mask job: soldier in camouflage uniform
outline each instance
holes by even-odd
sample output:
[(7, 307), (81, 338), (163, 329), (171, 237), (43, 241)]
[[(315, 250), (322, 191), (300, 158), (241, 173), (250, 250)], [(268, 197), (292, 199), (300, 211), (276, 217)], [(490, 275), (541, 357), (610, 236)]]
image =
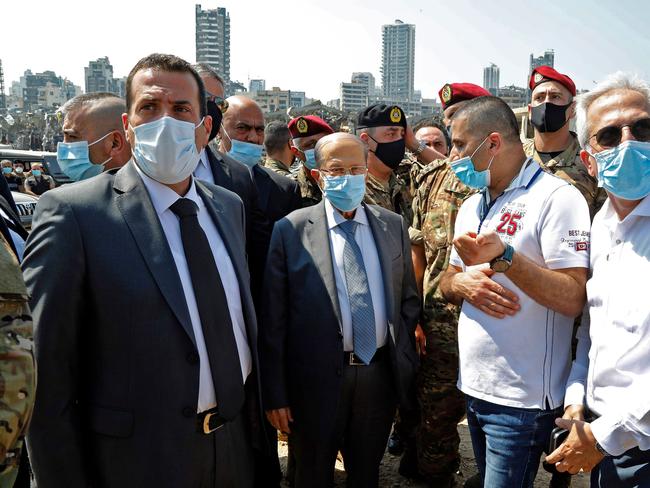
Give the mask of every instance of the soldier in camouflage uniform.
[(281, 175), (287, 177), (291, 176), (290, 168), (294, 159), (294, 155), (291, 148), (291, 140), (290, 133), (285, 123), (276, 121), (268, 124), (265, 129), (264, 134), (264, 147), (266, 154), (266, 158), (264, 162), (264, 166)]
[(580, 148), (576, 134), (570, 131), (569, 122), (575, 115), (575, 103), (573, 99), (576, 93), (575, 85), (569, 77), (548, 66), (541, 66), (532, 71), (528, 85), (532, 91), (531, 102), (529, 106), (529, 119), (534, 128), (534, 138), (523, 142), (526, 155), (536, 160), (546, 171), (567, 181), (578, 189), (587, 201), (592, 219), (607, 197), (605, 191), (597, 186), (597, 180), (589, 175), (579, 156)]
[(0, 406), (0, 488), (12, 487), (16, 478), (25, 435), (33, 407), (35, 396), (35, 367), (33, 351), (33, 334), (31, 316), (28, 304), (28, 295), (17, 260), (2, 234), (0, 234), (0, 386), (0, 395), (2, 399)]
[(288, 124), (288, 128), (292, 138), (292, 150), (296, 158), (300, 160), (301, 164), (297, 170), (291, 176), (298, 184), (300, 188), (302, 200), (302, 207), (308, 207), (317, 204), (322, 200), (322, 194), (320, 188), (316, 182), (311, 176), (310, 171), (315, 168), (315, 164), (314, 149), (317, 142), (323, 137), (334, 132), (332, 128), (325, 121), (319, 117), (311, 115), (293, 118)]

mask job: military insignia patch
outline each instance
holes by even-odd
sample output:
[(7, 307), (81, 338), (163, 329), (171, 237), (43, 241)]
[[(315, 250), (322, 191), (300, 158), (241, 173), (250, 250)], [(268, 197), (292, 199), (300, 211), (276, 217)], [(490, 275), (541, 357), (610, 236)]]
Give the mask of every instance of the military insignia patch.
[(391, 110), (390, 115), (390, 120), (394, 123), (399, 123), (401, 120), (402, 116), (401, 111), (399, 107), (395, 107)]
[(533, 79), (535, 84), (536, 84), (540, 83), (543, 79), (544, 78), (543, 75), (537, 72), (536, 72)]
[(452, 90), (451, 85), (447, 84), (443, 87), (442, 91), (441, 96), (443, 103), (447, 103), (451, 100), (452, 96)]
[(296, 126), (297, 129), (300, 134), (304, 134), (308, 132), (308, 125), (307, 121), (303, 118), (301, 118), (297, 121)]

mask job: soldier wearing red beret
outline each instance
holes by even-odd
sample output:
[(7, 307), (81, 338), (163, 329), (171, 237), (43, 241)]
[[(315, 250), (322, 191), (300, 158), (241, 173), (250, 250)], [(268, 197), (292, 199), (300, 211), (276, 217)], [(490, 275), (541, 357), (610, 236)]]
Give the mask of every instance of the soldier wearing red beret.
[(310, 171), (316, 167), (315, 162), (314, 149), (317, 142), (323, 137), (334, 132), (327, 122), (319, 117), (312, 115), (296, 117), (289, 122), (288, 127), (292, 138), (291, 149), (293, 153), (302, 163), (296, 172), (294, 172), (291, 176), (298, 184), (300, 188), (303, 208), (319, 203), (322, 199), (322, 194), (319, 187), (311, 175)]
[(523, 146), (527, 156), (532, 157), (547, 171), (566, 180), (580, 190), (587, 201), (592, 218), (605, 200), (605, 192), (597, 186), (596, 180), (589, 175), (579, 158), (580, 148), (576, 134), (570, 130), (570, 122), (575, 116), (575, 104), (576, 86), (570, 77), (557, 71), (549, 66), (541, 66), (534, 69), (530, 75), (529, 86), (532, 93), (528, 111), (529, 120), (534, 129), (534, 138), (526, 141)]
[(443, 122), (446, 127), (450, 137), (451, 137), (450, 129), (451, 119), (455, 113), (459, 110), (466, 101), (482, 96), (491, 96), (491, 93), (484, 88), (471, 83), (446, 83), (439, 91), (439, 96), (443, 110)]

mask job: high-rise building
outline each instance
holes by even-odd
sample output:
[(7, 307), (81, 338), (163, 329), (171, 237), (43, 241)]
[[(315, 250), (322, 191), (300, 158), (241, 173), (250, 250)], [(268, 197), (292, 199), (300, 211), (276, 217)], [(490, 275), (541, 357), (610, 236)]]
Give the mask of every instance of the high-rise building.
[(371, 96), (378, 95), (376, 87), (375, 77), (369, 72), (352, 72), (351, 82), (365, 85), (368, 89), (368, 95)]
[(490, 63), (490, 66), (483, 68), (483, 87), (489, 91), (492, 95), (497, 96), (498, 94), (499, 83), (500, 73), (499, 67), (494, 63)]
[(249, 82), (249, 92), (255, 92), (264, 91), (265, 89), (265, 80), (263, 79), (251, 79)]
[(533, 70), (534, 69), (540, 66), (547, 66), (554, 67), (554, 50), (550, 49), (551, 50), (546, 50), (542, 56), (535, 57), (531, 52), (530, 57), (530, 63), (526, 84), (528, 84), (528, 80)]
[(20, 81), (12, 85), (12, 94), (19, 95), (22, 99), (22, 107), (26, 110), (30, 110), (42, 107), (54, 108), (60, 106), (68, 100), (81, 93), (81, 88), (76, 86), (70, 81), (61, 77), (56, 75), (53, 71), (46, 71), (34, 74), (31, 70), (26, 70)]
[(196, 63), (207, 63), (220, 74), (226, 82), (230, 81), (230, 21), (229, 14), (225, 8), (220, 7), (215, 9), (203, 10), (200, 4), (195, 4), (195, 11), (196, 33)]
[(382, 26), (382, 65), (381, 69), (383, 93), (384, 97), (391, 100), (409, 100), (413, 97), (414, 87), (415, 29), (415, 25), (403, 23), (400, 19), (393, 24)]
[(84, 67), (85, 77), (85, 89), (86, 93), (99, 92), (109, 92), (119, 94), (113, 76), (113, 68), (108, 57), (102, 57), (94, 61), (90, 61), (88, 67)]
[(343, 81), (340, 85), (340, 106), (338, 108), (342, 111), (359, 111), (369, 105), (369, 100), (368, 85), (364, 83), (354, 82), (355, 81), (348, 83)]
[(4, 76), (2, 64), (2, 60), (0, 58), (0, 112), (4, 112), (6, 109), (5, 86), (4, 85)]

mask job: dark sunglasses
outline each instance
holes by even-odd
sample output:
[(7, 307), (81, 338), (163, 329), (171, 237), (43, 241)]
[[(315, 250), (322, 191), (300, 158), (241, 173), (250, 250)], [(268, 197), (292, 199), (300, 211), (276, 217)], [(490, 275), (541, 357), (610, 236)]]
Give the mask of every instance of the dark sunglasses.
[(650, 118), (643, 118), (645, 119), (640, 119), (631, 124), (627, 124), (619, 126), (607, 126), (600, 129), (593, 135), (589, 138), (591, 139), (595, 137), (598, 144), (602, 147), (610, 148), (618, 145), (622, 138), (622, 131), (624, 127), (628, 127), (636, 140), (644, 142), (650, 141)]
[(215, 103), (222, 113), (225, 113), (227, 110), (229, 105), (227, 101), (222, 97), (215, 95), (212, 94), (206, 90), (205, 92), (206, 98), (207, 101), (211, 101)]

